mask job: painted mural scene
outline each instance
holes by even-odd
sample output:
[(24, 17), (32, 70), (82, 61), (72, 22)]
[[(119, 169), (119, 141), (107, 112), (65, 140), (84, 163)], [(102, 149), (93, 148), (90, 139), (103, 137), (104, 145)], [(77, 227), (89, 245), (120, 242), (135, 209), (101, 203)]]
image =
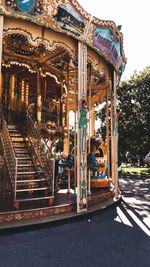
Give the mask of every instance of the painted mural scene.
[[(29, 219), (32, 224), (42, 218), (44, 222), (61, 216), (65, 217), (78, 215), (108, 206), (117, 201), (121, 195), (118, 180), (118, 140), (118, 118), (123, 115), (118, 114), (117, 99), (117, 93), (121, 76), (126, 64), (126, 59), (123, 48), (123, 36), (114, 21), (100, 20), (87, 13), (76, 0), (55, 1), (47, 0), (26, 1), (18, 0), (0, 0), (0, 7), (0, 223), (2, 227), (16, 223), (27, 224)], [(119, 92), (123, 99), (123, 88)], [(123, 151), (121, 151), (122, 160), (124, 163)], [(122, 135), (119, 144), (124, 141)], [(128, 163), (135, 160), (131, 158)], [(126, 157), (130, 156), (128, 151)]]

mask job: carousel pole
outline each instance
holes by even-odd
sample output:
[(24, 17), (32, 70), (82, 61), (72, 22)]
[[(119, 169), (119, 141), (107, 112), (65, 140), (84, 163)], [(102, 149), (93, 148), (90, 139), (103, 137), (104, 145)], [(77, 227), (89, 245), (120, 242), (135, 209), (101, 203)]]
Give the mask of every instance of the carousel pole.
[[(64, 134), (65, 132), (64, 137), (64, 151), (65, 155), (67, 155), (68, 157), (70, 149), (69, 134), (69, 65), (68, 63), (67, 70), (67, 94), (65, 98), (63, 96), (63, 100), (65, 103), (64, 102), (65, 108), (65, 112), (63, 112), (65, 115), (65, 123), (64, 127), (65, 125), (64, 130), (65, 128)], [(68, 191), (70, 190), (69, 188)]]
[(75, 105), (74, 120), (74, 193), (76, 194), (77, 178), (77, 68), (76, 71), (76, 79), (75, 94)]
[(4, 20), (4, 16), (2, 15), (0, 15), (0, 103), (2, 99), (2, 50), (3, 38), (3, 34)]
[(113, 81), (114, 97), (114, 134), (113, 132), (114, 138), (114, 177), (115, 179), (114, 182), (115, 196), (117, 199), (118, 195), (118, 122), (116, 106), (117, 102), (117, 75), (115, 69), (114, 72)]
[(90, 111), (91, 123), (90, 128), (91, 126), (91, 136), (95, 135), (95, 117), (94, 110), (94, 106), (92, 106)]
[(109, 89), (107, 86), (106, 93), (106, 136), (107, 152), (107, 157), (108, 173), (108, 178), (110, 181), (110, 147), (109, 132), (109, 102), (108, 104), (109, 98)]
[(118, 158), (117, 153), (118, 155), (117, 146), (117, 141), (118, 137), (117, 128), (117, 116), (116, 107), (117, 95), (116, 86), (117, 78), (115, 70), (113, 74), (113, 79), (111, 95), (111, 168), (112, 182), (114, 186), (115, 196), (116, 198), (118, 194)]
[(77, 140), (77, 212), (80, 213), (85, 212), (87, 209), (87, 137), (86, 139), (87, 133), (87, 106), (86, 108), (87, 102), (87, 47), (84, 43), (78, 42), (78, 114), (77, 112), (78, 118)]
[(25, 82), (25, 109), (27, 110), (28, 106), (29, 98), (28, 100), (29, 96), (29, 83), (27, 82)]
[[(43, 99), (45, 108), (46, 106), (46, 101), (47, 87), (47, 80), (45, 75), (44, 82), (44, 96)], [(43, 120), (44, 118), (44, 124), (46, 121), (46, 113), (44, 108), (44, 116)]]
[(37, 71), (37, 122), (39, 126), (41, 123), (42, 108), (41, 93), (41, 69), (40, 67)]
[(61, 85), (60, 83), (61, 89), (60, 104), (60, 123), (59, 123), (61, 127), (61, 130), (64, 130), (62, 129), (63, 127), (63, 96), (64, 84), (62, 70), (61, 73)]
[(25, 82), (23, 79), (21, 82), (21, 111), (23, 111), (25, 106)]
[(113, 97), (113, 90), (112, 81), (111, 84), (111, 94), (110, 99), (111, 97), (110, 101), (111, 100), (110, 112), (111, 122), (111, 127), (110, 125), (111, 129), (111, 170), (110, 170), (113, 186), (114, 184), (114, 178), (115, 180), (114, 175), (114, 138), (113, 134), (114, 124), (114, 109), (113, 102), (114, 104)]
[[(91, 139), (91, 63), (90, 66), (90, 75), (89, 90), (89, 137), (88, 141), (89, 139), (88, 148), (88, 154), (90, 154), (91, 146), (90, 137)], [(90, 168), (88, 171), (88, 194), (91, 195), (91, 182), (90, 178), (91, 174)]]
[[(66, 143), (66, 147), (67, 157), (70, 153), (70, 139), (69, 124), (69, 64), (68, 62), (67, 69), (67, 121), (66, 119), (67, 129)], [(68, 169), (68, 193), (72, 192), (71, 191), (71, 171), (69, 167)]]
[(11, 111), (14, 111), (14, 102), (15, 94), (14, 96), (15, 92), (14, 93), (15, 89), (15, 75), (13, 74), (11, 74), (10, 83), (10, 107)]

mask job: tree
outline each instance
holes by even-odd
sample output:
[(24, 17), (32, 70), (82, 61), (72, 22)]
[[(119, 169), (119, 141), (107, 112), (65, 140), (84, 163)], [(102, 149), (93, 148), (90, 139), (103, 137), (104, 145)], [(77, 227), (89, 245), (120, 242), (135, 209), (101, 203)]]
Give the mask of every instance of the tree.
[[(150, 150), (150, 67), (146, 67), (143, 71), (138, 73), (134, 73), (129, 80), (122, 82), (117, 91), (118, 97), (117, 107), (119, 115), (119, 137), (118, 142), (119, 162), (129, 162), (134, 165), (138, 163), (143, 164), (143, 160), (146, 155)], [(98, 131), (102, 136), (105, 140), (106, 132), (106, 103), (105, 103), (97, 113), (96, 111), (96, 117), (99, 117), (101, 120), (101, 127)]]
[(134, 164), (138, 162), (142, 164), (145, 156), (150, 148), (150, 137), (149, 139), (150, 131), (150, 67), (148, 67), (140, 73), (134, 73), (130, 80), (122, 82), (122, 83), (118, 90), (118, 97), (119, 119), (119, 141), (118, 145), (119, 149), (119, 158), (123, 161), (128, 161)]

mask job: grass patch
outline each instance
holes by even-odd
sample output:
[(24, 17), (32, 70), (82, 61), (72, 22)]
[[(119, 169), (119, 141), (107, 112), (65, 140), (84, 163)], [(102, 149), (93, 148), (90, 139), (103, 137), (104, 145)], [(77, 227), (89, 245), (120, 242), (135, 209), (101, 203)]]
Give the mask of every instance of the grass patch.
[(122, 169), (122, 173), (126, 173), (136, 175), (134, 174), (141, 175), (150, 175), (150, 168), (146, 168), (134, 167), (123, 167)]

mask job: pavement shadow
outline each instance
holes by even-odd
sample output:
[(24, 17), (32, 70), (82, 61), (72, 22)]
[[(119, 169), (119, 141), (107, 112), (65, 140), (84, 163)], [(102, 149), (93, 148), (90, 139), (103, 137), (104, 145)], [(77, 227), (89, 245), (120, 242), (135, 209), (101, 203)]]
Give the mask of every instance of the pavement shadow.
[[(144, 221), (144, 215), (141, 215), (136, 211), (137, 207), (136, 209), (130, 205), (123, 199), (122, 199), (121, 203), (117, 206), (120, 207), (122, 211), (133, 227), (138, 227), (143, 231), (149, 236), (150, 236), (150, 228)], [(141, 208), (142, 210), (142, 207)]]
[[(62, 267), (101, 267), (115, 267), (120, 265), (122, 267), (148, 267), (150, 259), (149, 246), (149, 240), (147, 235), (142, 231), (140, 231), (137, 225), (128, 213), (126, 209), (132, 209), (125, 201), (121, 201), (116, 204), (108, 208), (72, 221), (73, 222), (67, 221), (63, 224), (57, 225), (48, 225), (44, 228), (35, 229), (27, 232), (23, 232), (12, 235), (0, 236), (0, 252), (1, 250), (0, 266), (23, 267), (47, 267), (51, 266)], [(125, 224), (123, 217), (118, 212), (120, 209), (126, 218), (131, 222), (132, 226)], [(120, 215), (120, 221), (115, 220)]]
[[(145, 227), (150, 227), (150, 200), (150, 176), (148, 175), (123, 175), (119, 178), (119, 182), (122, 194), (122, 198), (121, 207), (128, 218), (129, 217), (131, 218), (130, 219), (134, 225), (138, 224), (138, 222), (141, 226), (141, 222)], [(144, 220), (148, 222), (148, 224), (145, 224)]]
[(119, 183), (121, 188), (122, 193), (127, 197), (135, 197), (136, 199), (143, 200), (150, 200), (150, 176), (148, 175), (121, 175), (119, 179)]

